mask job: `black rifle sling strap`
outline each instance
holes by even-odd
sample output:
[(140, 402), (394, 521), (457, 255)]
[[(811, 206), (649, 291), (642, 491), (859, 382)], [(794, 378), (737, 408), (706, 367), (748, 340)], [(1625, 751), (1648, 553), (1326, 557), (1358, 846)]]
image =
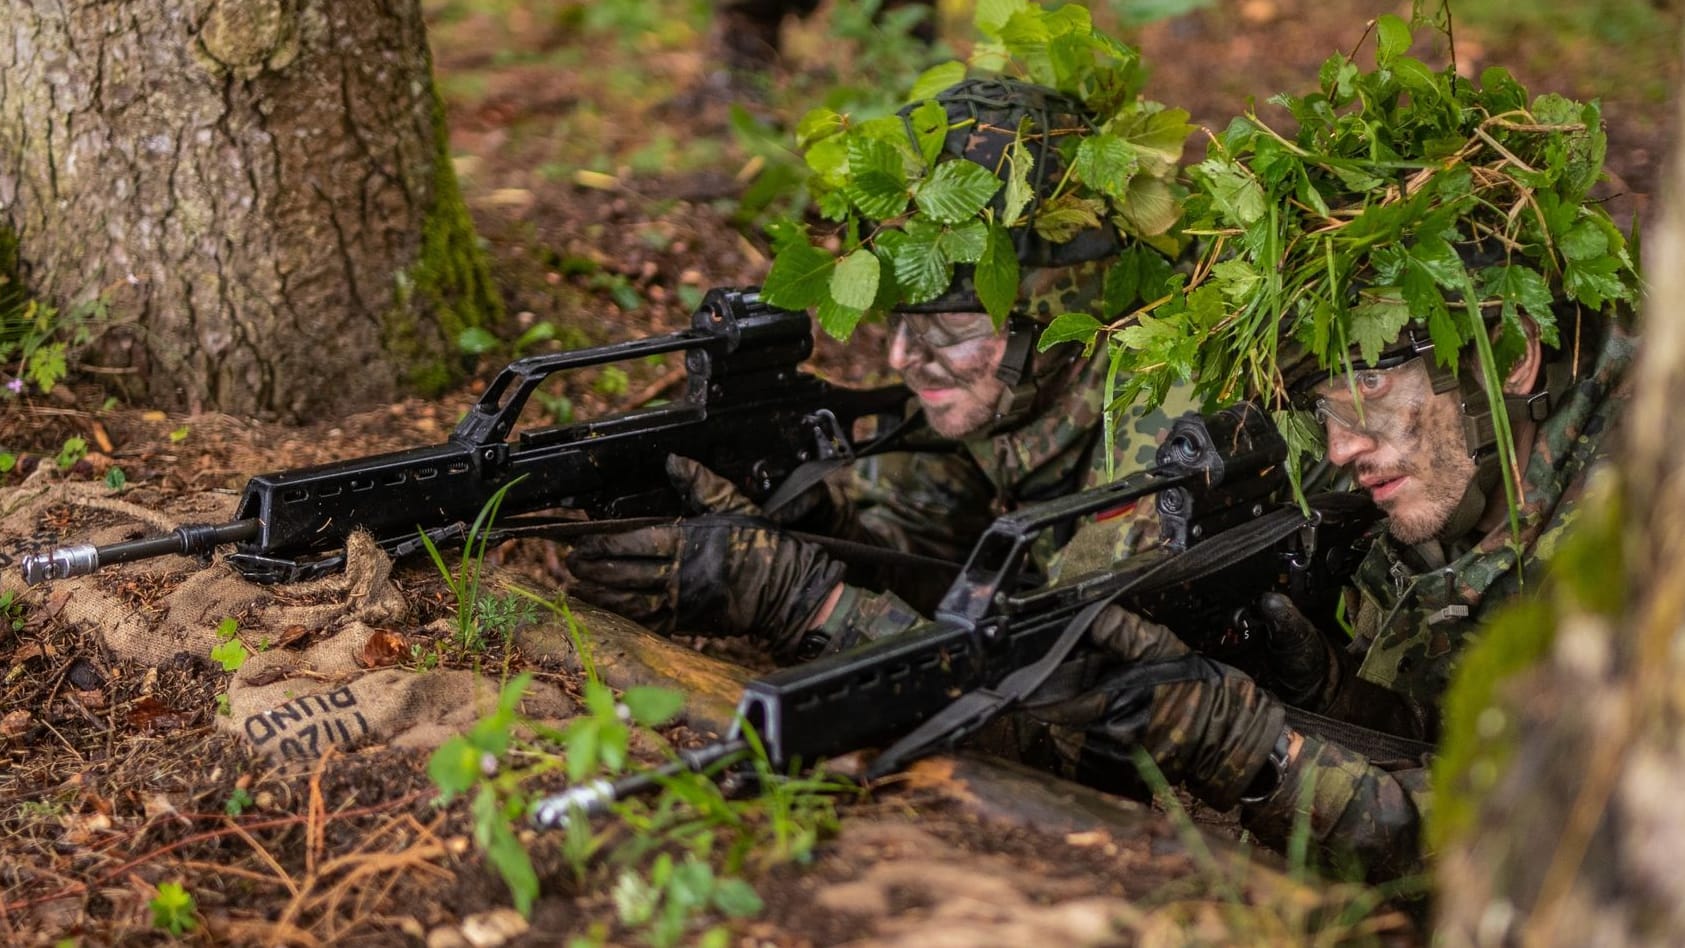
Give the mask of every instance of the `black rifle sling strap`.
[(891, 746), (875, 760), (867, 776), (875, 778), (900, 769), (913, 760), (954, 744), (1029, 697), (1064, 663), (1103, 610), (1124, 597), (1197, 580), (1264, 552), (1313, 521), (1294, 507), (1282, 507), (1242, 526), (1219, 534), (1183, 553), (1167, 559), (1108, 596), (1089, 604), (1069, 623), (1046, 653), (1039, 660), (1008, 673), (998, 684), (967, 692)]
[(888, 431), (873, 439), (860, 451), (849, 451), (829, 457), (807, 461), (797, 466), (760, 506), (761, 510), (770, 517), (776, 519), (776, 515), (783, 507), (821, 482), (833, 472), (864, 458), (886, 452), (900, 445), (907, 435), (917, 429), (925, 420), (922, 410), (910, 413)]
[(1422, 759), (1436, 750), (1435, 744), (1404, 737), (1350, 723), (1287, 705), (1287, 723), (1296, 731), (1338, 744), (1376, 763), (1403, 762), (1419, 763)]

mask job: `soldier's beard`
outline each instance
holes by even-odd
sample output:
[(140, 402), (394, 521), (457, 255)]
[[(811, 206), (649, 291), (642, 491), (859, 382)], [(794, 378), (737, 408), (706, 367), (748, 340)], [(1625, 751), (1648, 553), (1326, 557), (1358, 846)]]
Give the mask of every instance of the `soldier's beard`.
[(906, 366), (902, 372), (904, 381), (918, 396), (931, 428), (944, 438), (964, 438), (983, 433), (994, 420), (1006, 385), (995, 376), (1004, 346), (993, 345), (998, 339), (978, 340), (982, 345), (964, 343), (944, 348), (940, 355), (926, 352), (925, 357)]
[(1412, 478), (1399, 494), (1380, 504), (1389, 517), (1388, 531), (1403, 544), (1417, 544), (1438, 536), (1456, 511), (1476, 472), (1476, 464), (1467, 451), (1458, 404), (1453, 397), (1437, 396), (1423, 404), (1398, 437), (1396, 464), (1361, 462), (1354, 469), (1359, 480), (1379, 476)]

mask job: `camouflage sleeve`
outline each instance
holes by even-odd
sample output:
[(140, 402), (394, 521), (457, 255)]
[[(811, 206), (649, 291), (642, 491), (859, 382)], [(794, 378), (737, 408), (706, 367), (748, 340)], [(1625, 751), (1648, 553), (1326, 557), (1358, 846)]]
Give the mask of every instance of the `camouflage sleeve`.
[(923, 617), (893, 593), (874, 593), (856, 586), (844, 585), (842, 593), (826, 621), (818, 628), (809, 632), (794, 649), (774, 655), (782, 661), (805, 661), (847, 650), (862, 643), (903, 633), (921, 622)]
[[(880, 455), (855, 464), (847, 480), (830, 484), (832, 516), (822, 531), (847, 540), (959, 562), (964, 560), (992, 520), (993, 488), (969, 457), (956, 453), (904, 452)], [(852, 584), (893, 592), (923, 611), (933, 609), (950, 582), (952, 576), (939, 570), (925, 571), (866, 563), (851, 565), (847, 580)]]
[(1305, 735), (1299, 754), (1286, 766), (1278, 788), (1261, 802), (1243, 806), (1242, 823), (1265, 844), (1281, 850), (1303, 826), (1328, 866), (1340, 870), (1353, 867), (1358, 875), (1374, 880), (1402, 877), (1422, 871), (1421, 832), (1431, 804), (1428, 767), (1418, 764), (1394, 770), (1378, 765), (1340, 744)]

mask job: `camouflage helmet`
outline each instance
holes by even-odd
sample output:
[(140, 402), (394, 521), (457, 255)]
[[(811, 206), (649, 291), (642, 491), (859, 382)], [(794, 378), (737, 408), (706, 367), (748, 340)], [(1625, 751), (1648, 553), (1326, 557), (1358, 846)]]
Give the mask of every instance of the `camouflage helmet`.
[[(935, 162), (966, 160), (981, 166), (1007, 183), (1012, 172), (1009, 151), (1023, 141), (1032, 165), (1027, 175), (1028, 203), (1021, 212), (1022, 220), (1031, 220), (1065, 175), (1070, 153), (1082, 136), (1092, 134), (1096, 124), (1075, 99), (1050, 88), (1006, 77), (966, 79), (933, 96), (945, 112), (949, 129)], [(1027, 314), (1049, 318), (1063, 309), (1049, 311), (1050, 287), (1060, 286), (1067, 308), (1073, 303), (1068, 292), (1079, 273), (1095, 275), (1095, 290), (1081, 294), (1091, 300), (1097, 293), (1099, 268), (1077, 266), (1114, 256), (1123, 244), (1112, 221), (1104, 219), (1080, 230), (1067, 240), (1054, 242), (1026, 223), (1008, 230), (1021, 268), (1019, 299)], [(958, 264), (949, 290), (931, 300), (896, 305), (898, 313), (980, 311), (984, 309), (976, 291), (974, 265)], [(1004, 187), (989, 203), (995, 213), (1004, 213), (1007, 195)], [(917, 144), (911, 118), (915, 106), (905, 106), (899, 113)], [(1043, 298), (1035, 305), (1024, 307), (1038, 296)]]

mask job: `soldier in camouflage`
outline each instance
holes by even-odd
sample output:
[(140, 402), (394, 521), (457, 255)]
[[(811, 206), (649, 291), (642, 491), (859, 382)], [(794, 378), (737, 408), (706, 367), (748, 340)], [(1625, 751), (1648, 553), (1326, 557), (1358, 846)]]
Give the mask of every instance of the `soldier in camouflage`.
[[(1067, 343), (1036, 352), (1039, 331), (1061, 312), (1088, 311), (1100, 292), (1105, 259), (1117, 253), (1122, 240), (1109, 222), (1056, 244), (1031, 235), (1017, 242), (1021, 278), (1017, 304), (1005, 326), (997, 327), (977, 297), (970, 268), (961, 265), (948, 291), (930, 301), (896, 307), (887, 361), (915, 394), (926, 428), (941, 441), (935, 448), (869, 457), (776, 512), (776, 525), (711, 473), (681, 458), (669, 466), (675, 482), (703, 515), (676, 524), (583, 540), (567, 559), (575, 594), (663, 631), (752, 636), (780, 661), (807, 659), (911, 628), (936, 602), (951, 576), (940, 571), (844, 564), (786, 532), (788, 528), (961, 562), (994, 517), (1019, 506), (1066, 494), (1150, 465), (1160, 432), (1185, 402), (1123, 413), (1110, 455), (1102, 447), (1106, 351), (1084, 356), (1081, 344)], [(1003, 153), (1019, 135), (1020, 120), (1035, 115), (1050, 128), (1081, 127), (1075, 104), (1039, 86), (989, 80), (964, 84), (938, 96), (955, 118), (941, 160), (973, 161), (1001, 175)], [(1055, 553), (1108, 557), (1150, 535), (1141, 518), (1115, 515), (1081, 524), (1067, 535), (1045, 537), (1039, 552), (1043, 568), (1056, 570)], [(1037, 157), (1055, 182), (1060, 155), (1049, 145)], [(985, 103), (975, 121), (959, 117)]]
[[(1493, 336), (1510, 332), (1511, 356), (1494, 364), (1501, 408), (1489, 407), (1476, 338), (1462, 345), (1454, 359), (1440, 359), (1427, 315), (1417, 311), (1372, 352), (1312, 353), (1302, 349), (1314, 323), (1283, 311), (1263, 332), (1278, 336), (1280, 392), (1326, 435), (1326, 458), (1344, 469), (1386, 516), (1346, 595), (1345, 612), (1354, 619), (1349, 646), (1296, 656), (1293, 695), (1266, 693), (1247, 675), (1194, 655), (1164, 627), (1115, 608), (1099, 617), (1090, 639), (1117, 660), (1064, 693), (1040, 695), (1035, 714), (1053, 723), (1065, 757), (1084, 776), (1134, 769), (1135, 753), (1144, 750), (1168, 778), (1220, 809), (1239, 804), (1242, 823), (1264, 842), (1281, 847), (1302, 824), (1331, 863), (1356, 867), (1375, 879), (1419, 870), (1423, 822), (1432, 807), (1427, 755), (1439, 735), (1441, 700), (1463, 649), (1504, 602), (1537, 586), (1562, 530), (1572, 521), (1589, 472), (1602, 458), (1626, 398), (1625, 379), (1635, 343), (1623, 324), (1639, 280), (1601, 206), (1572, 193), (1558, 206), (1593, 232), (1610, 234), (1612, 288), (1591, 304), (1565, 284), (1548, 241), (1506, 235), (1503, 204), (1488, 198), (1451, 207), (1431, 237), (1453, 234), (1468, 278), (1446, 284), (1476, 288), (1476, 275), (1534, 266), (1549, 286), (1560, 347), (1541, 342), (1540, 320), (1497, 300), (1479, 307)], [(1557, 152), (1602, 156), (1589, 124), (1517, 124), (1528, 134), (1558, 135)], [(1293, 272), (1292, 242), (1272, 236), (1240, 248), (1241, 260), (1275, 272)], [(1308, 643), (1310, 623), (1283, 597), (1269, 596), (1262, 606), (1272, 627)], [(1330, 206), (1350, 194), (1353, 206), (1405, 192), (1378, 175), (1371, 195), (1353, 175), (1323, 193)], [(1496, 410), (1507, 420), (1519, 484), (1513, 514), (1500, 471)], [(1408, 251), (1403, 232), (1374, 236), (1370, 253)], [(1416, 179), (1421, 195), (1461, 195)], [(1415, 122), (1410, 106), (1398, 106), (1400, 128)], [(1407, 155), (1390, 159), (1400, 168), (1417, 169)], [(1478, 124), (1485, 117), (1469, 108), (1461, 120)], [(1424, 163), (1430, 170), (1454, 168), (1450, 160)], [(1325, 211), (1309, 227), (1337, 218)]]

